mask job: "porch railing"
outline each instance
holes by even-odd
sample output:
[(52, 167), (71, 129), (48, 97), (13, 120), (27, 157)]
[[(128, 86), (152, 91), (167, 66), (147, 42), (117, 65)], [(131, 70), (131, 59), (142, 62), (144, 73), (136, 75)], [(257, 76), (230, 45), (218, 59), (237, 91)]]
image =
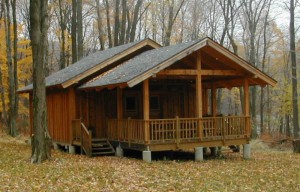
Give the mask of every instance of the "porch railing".
[(187, 141), (185, 142), (193, 141), (221, 140), (241, 138), (246, 138), (250, 137), (250, 121), (249, 117), (243, 116), (229, 116), (225, 117), (205, 117), (200, 119), (198, 118), (185, 118), (163, 119), (153, 119), (147, 120), (127, 119), (123, 120), (111, 119), (108, 122), (108, 138), (112, 140), (140, 143), (162, 143), (175, 142), (177, 143)]
[(132, 141), (139, 143), (144, 143), (145, 139), (145, 133), (144, 129), (145, 125), (144, 126), (145, 122), (144, 120), (130, 119), (123, 119), (119, 120), (115, 119), (109, 119), (108, 122), (108, 129), (107, 136), (108, 134), (108, 139), (116, 140), (125, 141), (129, 142)]
[(72, 119), (73, 133), (73, 139), (80, 142), (81, 149), (87, 154), (85, 155), (91, 156), (92, 150), (92, 134), (81, 121), (80, 119), (74, 119), (73, 121)]

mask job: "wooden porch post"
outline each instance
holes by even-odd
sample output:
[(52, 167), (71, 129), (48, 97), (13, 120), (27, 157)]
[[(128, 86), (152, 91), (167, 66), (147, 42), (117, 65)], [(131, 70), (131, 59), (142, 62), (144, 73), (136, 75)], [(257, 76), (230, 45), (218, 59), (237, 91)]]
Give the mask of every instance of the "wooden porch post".
[(213, 117), (216, 117), (217, 115), (217, 97), (216, 99), (217, 90), (214, 83), (212, 85), (211, 95), (212, 99), (211, 97), (212, 107), (212, 113)]
[(249, 137), (250, 135), (250, 117), (249, 119), (250, 113), (250, 109), (249, 104), (250, 106), (249, 99), (249, 84), (248, 79), (245, 79), (244, 82), (244, 114), (246, 118), (245, 122), (246, 126), (246, 133)]
[(208, 113), (208, 100), (207, 96), (208, 94), (208, 90), (206, 89), (202, 91), (204, 92), (202, 94), (203, 104), (203, 110), (202, 108), (203, 112), (201, 112), (205, 115), (209, 114)]
[(149, 121), (150, 117), (149, 116), (149, 81), (147, 78), (143, 83), (143, 113), (144, 125), (145, 139), (145, 143), (149, 143), (150, 139)]
[(123, 118), (123, 93), (122, 89), (118, 87), (117, 90), (117, 119), (120, 120)]
[(123, 117), (123, 92), (121, 88), (119, 86), (117, 89), (117, 136), (118, 140), (120, 140), (122, 128), (121, 127), (122, 123), (121, 121)]
[(201, 121), (202, 115), (202, 85), (201, 68), (201, 54), (200, 49), (197, 53), (197, 61), (196, 65), (197, 69), (196, 84), (196, 116), (199, 120), (198, 121), (198, 137), (201, 138), (202, 138), (202, 131), (203, 133)]

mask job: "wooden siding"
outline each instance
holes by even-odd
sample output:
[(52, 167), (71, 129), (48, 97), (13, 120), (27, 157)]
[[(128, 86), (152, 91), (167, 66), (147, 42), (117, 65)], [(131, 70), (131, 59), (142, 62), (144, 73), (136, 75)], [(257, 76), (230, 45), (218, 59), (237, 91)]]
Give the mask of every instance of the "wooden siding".
[(87, 128), (87, 129), (92, 131), (93, 137), (100, 138), (105, 138), (107, 133), (106, 126), (107, 128), (107, 119), (112, 118), (116, 118), (116, 105), (117, 107), (116, 98), (116, 91), (114, 90), (102, 90), (104, 91), (96, 92), (84, 92), (80, 94), (79, 103), (80, 107), (79, 108), (80, 112), (79, 112), (81, 120), (83, 123)]
[(64, 144), (72, 144), (72, 119), (76, 119), (76, 103), (75, 92), (73, 88), (70, 88), (66, 90), (47, 91), (47, 105), (48, 125), (48, 129), (53, 141), (56, 142)]

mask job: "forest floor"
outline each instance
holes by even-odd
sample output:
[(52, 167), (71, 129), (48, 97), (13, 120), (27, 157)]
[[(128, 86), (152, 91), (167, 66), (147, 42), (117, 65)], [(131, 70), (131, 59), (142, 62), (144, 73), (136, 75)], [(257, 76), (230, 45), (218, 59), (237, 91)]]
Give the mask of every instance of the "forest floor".
[(284, 149), (274, 148), (270, 148), (263, 142), (259, 140), (252, 141), (252, 155), (250, 160), (244, 160), (241, 153), (230, 153), (228, 150), (223, 152), (222, 157), (216, 158), (209, 158), (201, 162), (194, 162), (189, 154), (186, 159), (180, 158), (169, 160), (165, 160), (165, 158), (159, 158), (151, 163), (147, 163), (138, 158), (128, 157), (120, 158), (112, 156), (98, 157), (91, 158), (81, 155), (73, 155), (60, 151), (56, 151), (52, 150), (52, 159), (41, 164), (30, 164), (31, 146), (26, 144), (24, 138), (10, 138), (4, 134), (0, 134), (0, 191), (116, 191), (271, 191), (273, 192), (278, 191), (282, 192), (287, 191), (300, 191), (300, 154), (293, 154), (291, 150), (286, 147)]

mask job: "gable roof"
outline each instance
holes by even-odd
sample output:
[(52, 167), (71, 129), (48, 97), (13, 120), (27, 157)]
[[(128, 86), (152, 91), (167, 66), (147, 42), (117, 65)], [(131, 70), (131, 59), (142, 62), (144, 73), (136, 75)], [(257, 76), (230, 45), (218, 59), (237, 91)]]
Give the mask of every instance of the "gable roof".
[(203, 39), (189, 42), (160, 48), (152, 50), (147, 51), (137, 56), (110, 70), (105, 73), (100, 75), (92, 80), (80, 86), (79, 89), (88, 89), (98, 87), (105, 87), (113, 85), (117, 85), (123, 87), (127, 86), (131, 87), (156, 74), (181, 59), (204, 47), (208, 46), (212, 48), (230, 59), (239, 65), (239, 67), (254, 75), (259, 79), (262, 80), (263, 84), (269, 84), (273, 86), (276, 84), (276, 81), (258, 69), (254, 67), (244, 60), (223, 47), (215, 42), (209, 38), (205, 38)]
[[(157, 48), (162, 46), (152, 40), (147, 38), (147, 39), (142, 40), (130, 43), (105, 50), (96, 52), (88, 56), (83, 58), (77, 62), (65, 68), (50, 75), (45, 79), (46, 87), (59, 86), (65, 88), (70, 86), (100, 70), (119, 60), (123, 59), (129, 55), (139, 50), (147, 48), (148, 49), (152, 49)], [(18, 92), (27, 92), (33, 89), (32, 83), (27, 86), (18, 90)]]

